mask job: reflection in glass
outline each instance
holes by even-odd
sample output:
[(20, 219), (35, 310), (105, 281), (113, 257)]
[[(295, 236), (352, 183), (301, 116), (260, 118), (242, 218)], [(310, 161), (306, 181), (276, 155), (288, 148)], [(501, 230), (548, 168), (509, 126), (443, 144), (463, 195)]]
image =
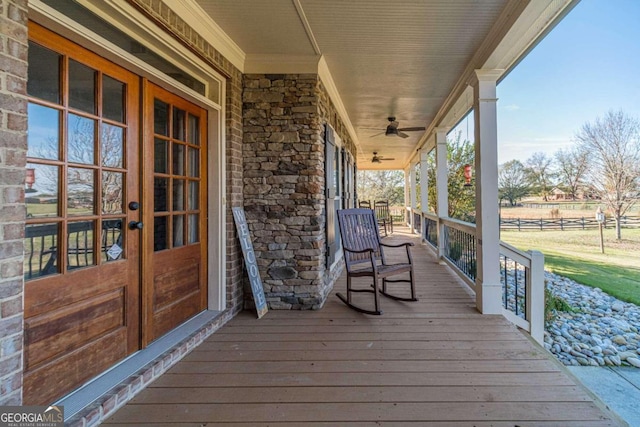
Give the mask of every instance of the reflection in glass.
[(188, 143), (195, 145), (200, 145), (199, 122), (199, 118), (189, 114), (188, 117)]
[(68, 167), (67, 176), (67, 207), (69, 215), (82, 215), (94, 213), (94, 204), (95, 184), (94, 171), (89, 169)]
[(56, 274), (58, 271), (57, 257), (58, 244), (58, 223), (46, 223), (48, 224), (26, 225), (25, 229), (24, 248), (24, 257), (23, 268), (25, 280), (32, 279), (52, 274)]
[(173, 179), (173, 211), (184, 211), (184, 200), (185, 184), (184, 180)]
[(188, 217), (188, 244), (191, 244), (199, 242), (199, 214), (189, 214)]
[(159, 173), (168, 173), (168, 164), (169, 160), (168, 151), (168, 141), (156, 138), (154, 141), (154, 172)]
[(102, 214), (115, 214), (123, 212), (123, 173), (103, 171), (102, 174), (102, 179), (101, 190), (102, 195), (101, 199), (102, 203)]
[(168, 211), (168, 178), (154, 178), (154, 212), (163, 212)]
[(58, 216), (59, 173), (59, 166), (44, 165), (29, 163), (26, 169), (25, 203), (26, 203), (27, 218), (50, 217)]
[(93, 114), (96, 114), (95, 91), (95, 81), (96, 71), (70, 58), (69, 63), (69, 107)]
[(29, 42), (28, 55), (28, 73), (27, 92), (29, 96), (38, 98), (55, 103), (60, 103), (60, 74), (59, 67), (61, 55), (30, 41)]
[(101, 253), (101, 259), (103, 263), (118, 260), (124, 258), (123, 235), (122, 236), (123, 231), (122, 227), (123, 221), (122, 219), (114, 219), (110, 220), (102, 220), (102, 229), (101, 244), (102, 248)]
[(189, 181), (188, 202), (188, 210), (199, 210), (199, 182), (195, 181)]
[(163, 250), (168, 248), (167, 239), (168, 234), (167, 225), (167, 221), (168, 217), (164, 216), (160, 217), (154, 217), (154, 251), (158, 251)]
[(173, 248), (177, 247), (184, 246), (184, 222), (185, 218), (184, 215), (174, 215), (173, 218)]
[(186, 113), (184, 110), (174, 107), (173, 110), (173, 138), (181, 141), (185, 141), (185, 124)]
[(70, 270), (88, 266), (94, 264), (94, 245), (93, 241), (94, 233), (94, 221), (80, 221), (78, 222), (69, 222), (67, 231), (68, 259), (68, 264), (67, 269)]
[(200, 149), (188, 148), (188, 173), (190, 177), (199, 177), (200, 173), (199, 160)]
[(28, 103), (28, 150), (27, 157), (59, 160), (60, 153), (59, 146), (59, 111), (55, 109), (46, 107), (31, 103)]
[(185, 166), (185, 146), (174, 142), (172, 145), (172, 172), (174, 175), (178, 175), (185, 176), (184, 164)]
[(101, 130), (101, 162), (103, 166), (110, 167), (119, 168), (123, 167), (123, 161), (124, 129), (119, 127), (103, 123)]
[(103, 83), (102, 88), (103, 96), (102, 100), (103, 106), (102, 114), (105, 118), (124, 123), (124, 102), (125, 84), (110, 77), (103, 74)]
[(165, 136), (169, 136), (168, 128), (169, 122), (169, 105), (155, 98), (154, 103), (154, 133)]
[(88, 164), (95, 164), (94, 144), (95, 136), (95, 121), (90, 119), (73, 114), (68, 114), (68, 134), (67, 157), (69, 162)]

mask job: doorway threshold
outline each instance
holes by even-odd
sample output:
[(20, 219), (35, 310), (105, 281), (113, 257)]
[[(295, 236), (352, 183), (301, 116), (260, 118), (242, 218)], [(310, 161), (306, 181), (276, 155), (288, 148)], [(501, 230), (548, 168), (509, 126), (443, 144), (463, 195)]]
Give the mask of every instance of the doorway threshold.
[[(154, 362), (163, 365), (162, 374), (170, 367), (162, 361), (168, 353), (187, 344), (184, 351), (180, 351), (180, 357), (172, 361), (171, 366), (199, 344), (232, 317), (228, 312), (205, 310), (150, 344), (144, 349), (137, 351), (103, 373), (54, 403), (56, 405), (64, 407), (65, 421), (94, 410), (96, 405), (100, 405), (102, 401), (117, 392), (124, 385), (132, 381), (136, 376), (140, 376), (149, 369), (149, 365), (153, 366)], [(191, 339), (200, 332), (205, 330), (209, 333), (202, 334), (198, 342), (190, 343)], [(131, 398), (144, 387), (140, 386), (134, 393), (129, 393)]]

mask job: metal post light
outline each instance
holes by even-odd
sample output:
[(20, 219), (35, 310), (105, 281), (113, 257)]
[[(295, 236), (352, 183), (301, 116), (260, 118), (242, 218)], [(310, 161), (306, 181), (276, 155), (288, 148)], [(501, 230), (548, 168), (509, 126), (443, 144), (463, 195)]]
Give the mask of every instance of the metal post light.
[(605, 215), (601, 208), (602, 207), (598, 207), (595, 216), (597, 221), (599, 225), (600, 239), (600, 247), (601, 253), (605, 254), (604, 253), (603, 229), (603, 224), (605, 220)]

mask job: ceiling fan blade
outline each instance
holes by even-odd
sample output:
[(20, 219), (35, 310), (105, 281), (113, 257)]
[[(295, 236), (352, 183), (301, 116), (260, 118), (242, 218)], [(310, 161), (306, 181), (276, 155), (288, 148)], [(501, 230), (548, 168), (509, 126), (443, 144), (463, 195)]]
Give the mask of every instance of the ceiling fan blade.
[(379, 160), (384, 161), (388, 161), (386, 160), (392, 161), (396, 160), (394, 159), (396, 158), (379, 158)]
[(427, 129), (424, 127), (407, 127), (405, 128), (398, 128), (398, 131), (423, 131)]
[(408, 138), (409, 136), (408, 134), (398, 131), (397, 135), (400, 137), (404, 138)]
[(382, 135), (386, 134), (385, 133), (385, 131), (382, 131), (382, 132), (372, 135), (369, 136), (370, 138)]

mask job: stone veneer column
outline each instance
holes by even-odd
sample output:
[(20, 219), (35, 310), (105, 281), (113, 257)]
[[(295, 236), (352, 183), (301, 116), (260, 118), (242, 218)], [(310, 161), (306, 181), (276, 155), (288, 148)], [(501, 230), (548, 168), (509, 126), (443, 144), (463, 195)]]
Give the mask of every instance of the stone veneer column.
[(244, 205), (269, 306), (273, 309), (317, 309), (323, 304), (322, 277), (325, 270), (324, 247), (324, 179), (323, 126), (319, 110), (319, 80), (316, 74), (266, 75), (244, 75), (243, 105)]
[(0, 405), (20, 405), (22, 401), (23, 347), (23, 294), (24, 290), (23, 269), (23, 245), (25, 212), (24, 201), (24, 189), (27, 141), (27, 101), (26, 96), (28, 41), (27, 20), (27, 0), (0, 0), (0, 23), (2, 30), (0, 34)]

